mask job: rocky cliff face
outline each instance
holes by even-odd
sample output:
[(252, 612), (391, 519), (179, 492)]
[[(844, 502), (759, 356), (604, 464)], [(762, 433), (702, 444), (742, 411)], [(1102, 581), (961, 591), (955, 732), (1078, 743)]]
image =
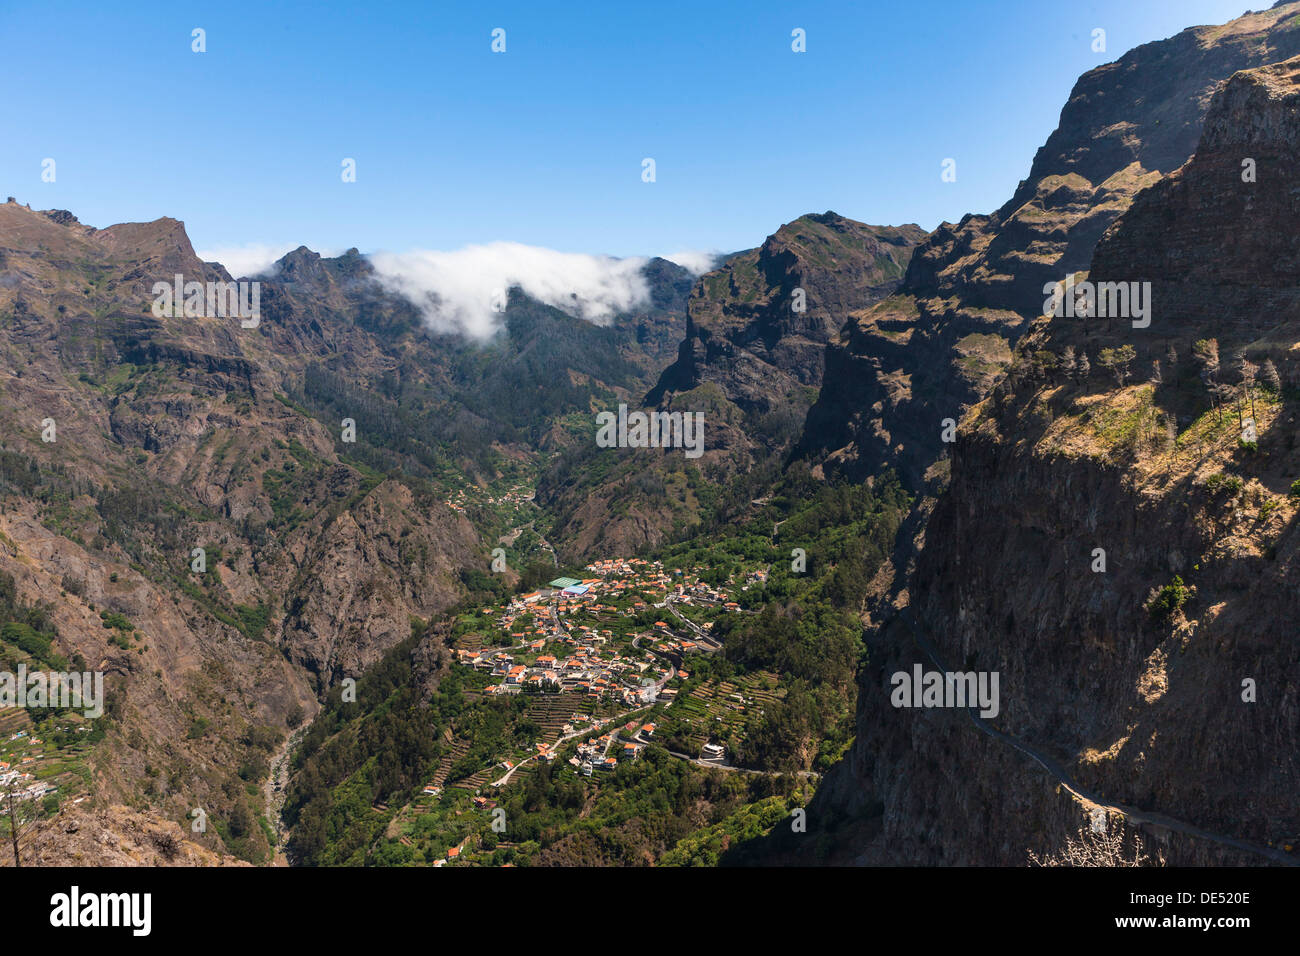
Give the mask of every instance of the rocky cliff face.
[(1270, 320), (1280, 324), (1292, 318), (1298, 261), (1293, 227), (1298, 209), (1295, 166), (1300, 140), (1300, 120), (1296, 112), (1300, 59), (1294, 58), (1263, 68), (1237, 73), (1225, 84), (1208, 113), (1199, 147), (1190, 162), (1139, 196), (1129, 214), (1113, 227), (1095, 251), (1090, 278), (1096, 281), (1149, 281), (1154, 284), (1151, 334), (1123, 333), (1137, 345), (1168, 336), (1186, 335), (1190, 326), (1202, 326), (1220, 339), (1221, 350), (1255, 339)]
[[(1183, 167), (1137, 197), (1095, 250), (1089, 280), (1152, 282), (1151, 326), (1097, 317), (1038, 319), (1022, 340), (1006, 380), (963, 419), (952, 458), (951, 481), (925, 528), (914, 573), (871, 638), (872, 664), (862, 681), (858, 737), (850, 758), (817, 795), (823, 817), (857, 829), (856, 853), (869, 860), (978, 864), (1023, 864), (1028, 850), (1054, 850), (1088, 824), (1097, 801), (1110, 808), (1107, 826), (1174, 864), (1246, 864), (1293, 859), (1300, 826), (1294, 795), (1300, 782), (1293, 746), (1300, 727), (1300, 663), (1288, 622), (1296, 617), (1300, 548), (1291, 484), (1300, 472), (1296, 435), (1294, 344), (1300, 337), (1300, 314), (1292, 292), (1300, 269), (1294, 170), (1300, 157), (1298, 59), (1231, 76), (1211, 102), (1195, 154)], [(889, 701), (891, 673), (935, 666), (916, 634), (929, 639), (950, 669), (1000, 672), (1000, 713), (991, 723), (1052, 763), (1050, 772), (1006, 741), (978, 733), (961, 711), (895, 709)], [(1221, 370), (1202, 378), (1194, 343), (1211, 337), (1224, 357)], [(1282, 390), (1231, 369), (1237, 352), (1253, 367), (1276, 366)], [(1092, 373), (1068, 372), (1068, 351), (1090, 355)], [(1230, 386), (1215, 409), (1206, 383)], [(1256, 160), (1256, 181), (1242, 181), (1246, 158)]]
[(575, 448), (558, 462), (539, 483), (538, 501), (556, 514), (555, 541), (568, 558), (603, 553), (629, 553), (694, 525), (701, 519), (701, 485), (724, 486), (744, 506), (768, 490), (822, 382), (827, 344), (852, 309), (876, 301), (896, 288), (924, 231), (914, 225), (895, 227), (870, 226), (829, 212), (804, 216), (780, 228), (757, 249), (739, 253), (697, 280), (687, 301), (687, 325), (675, 362), (666, 368), (643, 401), (649, 408), (705, 415), (705, 449), (699, 460), (684, 460), (680, 451)]
[(939, 439), (942, 419), (955, 418), (983, 396), (1010, 362), (1010, 349), (1041, 311), (1044, 284), (1087, 268), (1097, 241), (1140, 191), (1183, 164), (1194, 149), (1213, 93), (1235, 71), (1266, 65), (1300, 53), (1300, 3), (1242, 17), (1226, 25), (1189, 28), (1171, 39), (1143, 45), (1080, 78), (1062, 112), (1058, 127), (1036, 155), (1030, 173), (1006, 204), (989, 216), (968, 216), (956, 225), (945, 224), (917, 249), (897, 296), (854, 313), (844, 331), (828, 348), (826, 381), (801, 440), (798, 451), (826, 469), (862, 478), (884, 466), (897, 467), (913, 487), (920, 487), (944, 448)]
[(758, 249), (740, 253), (697, 282), (688, 301), (688, 325), (676, 363), (667, 369), (646, 402), (657, 405), (668, 392), (687, 391), (709, 381), (719, 384), (727, 398), (747, 413), (766, 413), (801, 387), (821, 384), (824, 346), (843, 323), (846, 314), (888, 295), (901, 281), (913, 250), (927, 235), (918, 226), (886, 227), (870, 226), (830, 212), (804, 216), (780, 228)]
[[(238, 318), (155, 316), (153, 282), (229, 280), (223, 268), (198, 261), (180, 223), (167, 219), (95, 230), (64, 213), (42, 214), (13, 202), (0, 206), (0, 384), (4, 432), (0, 570), (13, 577), (20, 601), (48, 605), (57, 630), (56, 650), (106, 672), (113, 730), (98, 752), (95, 785), (102, 797), (142, 801), (174, 820), (197, 808), (240, 825), (223, 830), (250, 859), (266, 850), (236, 770), (257, 764), (249, 734), (264, 742), (315, 709), (315, 693), (345, 675), (353, 676), (410, 632), (410, 617), (431, 618), (462, 596), (459, 569), (479, 563), (482, 552), (475, 528), (439, 501), (414, 501), (408, 487), (343, 462), (335, 433), (290, 401), (308, 364), (344, 351), (355, 366), (391, 367), (383, 333), (337, 316), (361, 312), (363, 274), (356, 256), (325, 263), (303, 249), (289, 258), (282, 278), (265, 282), (261, 327), (243, 329)], [(109, 628), (100, 612), (118, 615), (133, 626), (129, 640)], [(205, 550), (204, 570), (192, 570), (194, 548)], [(215, 824), (204, 840), (219, 847)]]
[[(68, 867), (73, 866), (151, 867), (166, 866), (248, 866), (246, 862), (228, 855), (214, 852), (188, 839), (189, 832), (173, 821), (158, 820), (152, 815), (119, 805), (94, 809), (84, 806), (62, 808), (55, 816), (38, 822), (28, 837), (28, 845), (21, 858), (24, 866)], [(0, 854), (0, 866), (13, 866), (12, 856)]]

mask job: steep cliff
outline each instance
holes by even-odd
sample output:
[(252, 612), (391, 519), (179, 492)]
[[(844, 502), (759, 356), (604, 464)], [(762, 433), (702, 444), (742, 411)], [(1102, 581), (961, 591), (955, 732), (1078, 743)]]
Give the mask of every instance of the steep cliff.
[(945, 447), (939, 442), (942, 419), (955, 418), (985, 395), (1009, 363), (1013, 346), (1041, 310), (1043, 285), (1087, 268), (1097, 241), (1140, 191), (1184, 163), (1194, 149), (1212, 94), (1235, 71), (1272, 63), (1300, 53), (1300, 4), (1289, 3), (1218, 26), (1192, 27), (1167, 40), (1145, 44), (1078, 79), (1056, 129), (1035, 156), (1029, 175), (998, 211), (943, 225), (916, 250), (898, 294), (870, 308), (857, 311), (826, 352), (826, 380), (799, 444), (799, 453), (826, 469), (859, 478), (887, 466), (898, 468), (913, 487), (920, 487)]
[(657, 405), (668, 392), (687, 391), (709, 381), (720, 385), (727, 398), (747, 413), (769, 411), (803, 386), (817, 386), (822, 380), (824, 346), (842, 325), (846, 315), (889, 294), (901, 281), (914, 249), (927, 235), (919, 226), (883, 227), (863, 224), (829, 212), (807, 215), (781, 227), (757, 249), (739, 253), (696, 282), (688, 301), (688, 324), (678, 358), (647, 397), (647, 404)]
[[(1293, 632), (1300, 561), (1297, 525), (1296, 358), (1300, 313), (1294, 290), (1300, 271), (1295, 170), (1300, 159), (1300, 58), (1233, 75), (1213, 99), (1195, 154), (1186, 165), (1140, 195), (1101, 240), (1091, 263), (1090, 282), (1151, 282), (1151, 325), (1123, 317), (1044, 317), (1023, 337), (1006, 380), (960, 422), (947, 492), (939, 497), (925, 530), (915, 572), (871, 638), (872, 665), (862, 678), (857, 740), (849, 759), (817, 796), (824, 820), (859, 830), (857, 852), (870, 861), (1023, 864), (1028, 850), (1055, 851), (1090, 820), (1095, 804), (1110, 807), (1107, 826), (1172, 864), (1293, 862), (1300, 839), (1295, 741), (1300, 728), (1300, 657)], [(1000, 673), (1000, 713), (988, 723), (1040, 757), (1047, 767), (1005, 739), (979, 733), (960, 710), (906, 710), (891, 705), (889, 676), (940, 660), (952, 669)], [(1211, 339), (1224, 359), (1212, 369), (1204, 359)], [(1088, 354), (1092, 371), (1081, 373), (1071, 359)], [(1255, 177), (1245, 176), (1244, 159), (1255, 159)]]
[(759, 248), (736, 254), (697, 280), (687, 301), (687, 323), (676, 361), (665, 369), (642, 403), (655, 409), (704, 414), (706, 442), (699, 460), (684, 460), (680, 452), (574, 447), (543, 475), (537, 500), (556, 514), (555, 540), (566, 556), (624, 553), (661, 542), (698, 524), (710, 509), (703, 502), (717, 499), (716, 486), (735, 504), (716, 510), (726, 519), (768, 491), (822, 383), (826, 346), (851, 310), (876, 301), (897, 288), (916, 246), (927, 234), (917, 226), (871, 226), (828, 212), (803, 216), (775, 231)]

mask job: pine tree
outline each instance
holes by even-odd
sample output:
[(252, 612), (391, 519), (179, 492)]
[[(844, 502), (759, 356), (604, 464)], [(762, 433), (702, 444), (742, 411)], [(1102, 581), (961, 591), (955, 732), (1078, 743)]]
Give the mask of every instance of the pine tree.
[(1193, 354), (1201, 367), (1200, 373), (1202, 381), (1210, 395), (1213, 405), (1219, 412), (1219, 420), (1222, 421), (1222, 411), (1218, 403), (1220, 391), (1217, 384), (1217, 378), (1219, 371), (1219, 352), (1217, 340), (1211, 338), (1196, 341), (1193, 346)]
[(1073, 378), (1077, 369), (1075, 351), (1073, 346), (1067, 346), (1064, 350), (1061, 357), (1060, 366), (1067, 379)]
[(1130, 345), (1124, 345), (1114, 349), (1102, 349), (1099, 354), (1099, 360), (1103, 367), (1112, 371), (1116, 378), (1118, 386), (1122, 387), (1128, 376), (1128, 365), (1136, 356), (1135, 349)]
[(1252, 419), (1255, 415), (1253, 400), (1253, 393), (1259, 370), (1257, 366), (1248, 360), (1243, 349), (1234, 355), (1234, 371), (1239, 381), (1239, 394), (1244, 394), (1250, 405)]
[(1281, 394), (1281, 382), (1280, 377), (1274, 364), (1271, 359), (1265, 359), (1261, 369), (1260, 376), (1265, 386), (1277, 395)]

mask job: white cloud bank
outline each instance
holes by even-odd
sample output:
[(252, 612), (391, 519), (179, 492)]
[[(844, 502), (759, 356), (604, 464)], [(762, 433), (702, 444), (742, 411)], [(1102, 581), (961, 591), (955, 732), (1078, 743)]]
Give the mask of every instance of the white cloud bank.
[(299, 246), (295, 243), (281, 244), (249, 243), (241, 245), (196, 250), (196, 255), (204, 262), (217, 262), (223, 265), (234, 278), (254, 277), (266, 274), (278, 259)]
[[(377, 253), (369, 256), (381, 283), (419, 307), (430, 327), (441, 332), (461, 332), (479, 339), (489, 338), (501, 328), (502, 314), (498, 309), (509, 289), (517, 286), (534, 299), (599, 325), (608, 324), (616, 315), (649, 304), (650, 290), (642, 272), (648, 258), (640, 257), (619, 258), (578, 253), (568, 253), (512, 242), (501, 241), (448, 252), (421, 250), (398, 253)], [(267, 275), (279, 258), (296, 248), (297, 244), (250, 243), (236, 246), (210, 248), (196, 252), (203, 261), (220, 262), (235, 278)], [(720, 255), (714, 252), (690, 250), (663, 257), (698, 275), (711, 269)]]
[(711, 271), (722, 257), (722, 253), (714, 251), (694, 250), (684, 250), (679, 252), (662, 256), (662, 258), (677, 264), (696, 276)]
[(568, 253), (511, 242), (496, 242), (448, 252), (419, 250), (403, 253), (377, 253), (370, 258), (382, 282), (420, 307), (431, 327), (440, 331), (461, 331), (478, 339), (492, 336), (500, 326), (502, 315), (498, 308), (509, 289), (516, 286), (536, 300), (599, 325), (608, 324), (615, 315), (649, 303), (649, 287), (642, 273), (647, 260), (641, 256), (622, 259), (578, 253)]

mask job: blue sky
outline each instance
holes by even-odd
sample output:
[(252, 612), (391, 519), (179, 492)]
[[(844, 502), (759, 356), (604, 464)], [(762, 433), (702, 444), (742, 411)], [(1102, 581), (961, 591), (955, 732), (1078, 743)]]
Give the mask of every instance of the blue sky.
[[(756, 245), (784, 221), (828, 209), (876, 224), (916, 222), (927, 228), (1000, 206), (1024, 175), (1081, 72), (1193, 24), (1223, 22), (1245, 11), (1243, 0), (1094, 0), (1006, 0), (804, 3), (439, 3), (53, 2), (1, 4), (0, 189), (37, 208), (68, 208), (92, 226), (169, 215), (183, 220), (199, 250), (259, 243), (364, 250), (448, 249), (500, 240), (611, 255), (666, 254), (685, 249), (733, 250)], [(491, 30), (506, 29), (506, 53), (491, 53)], [(357, 160), (357, 182), (340, 181), (343, 158)], [(791, 30), (806, 30), (807, 53), (791, 52)], [(940, 163), (956, 158), (957, 182), (941, 182)], [(190, 51), (194, 27), (206, 30), (207, 53)], [(1107, 52), (1092, 52), (1091, 31), (1107, 30)], [(41, 182), (41, 161), (56, 160), (56, 182)], [(640, 178), (645, 156), (656, 160), (656, 182)]]

